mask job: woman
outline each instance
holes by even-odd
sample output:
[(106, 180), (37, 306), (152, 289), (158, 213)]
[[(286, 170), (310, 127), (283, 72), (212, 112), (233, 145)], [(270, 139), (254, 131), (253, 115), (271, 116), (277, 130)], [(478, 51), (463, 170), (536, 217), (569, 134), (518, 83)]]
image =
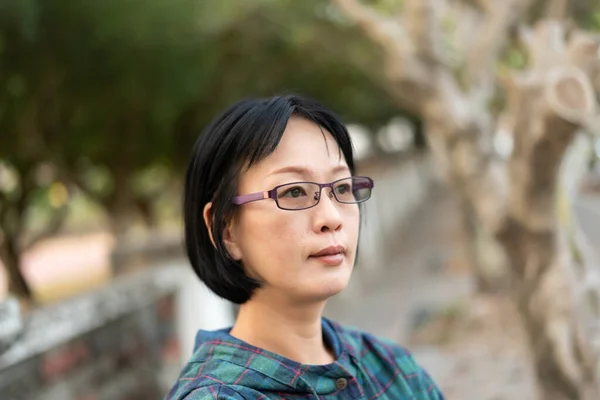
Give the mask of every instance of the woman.
[(167, 398), (192, 400), (205, 399), (386, 399), (407, 400), (444, 399), (429, 375), (415, 363), (408, 351), (393, 343), (362, 332), (346, 328), (322, 317), (326, 301), (347, 286), (355, 261), (359, 232), (359, 204), (369, 199), (374, 182), (369, 177), (354, 177), (352, 146), (347, 130), (333, 113), (311, 100), (295, 96), (280, 96), (269, 99), (247, 100), (237, 103), (213, 121), (197, 141), (187, 169), (184, 210), (186, 248), (192, 267), (200, 279), (216, 294), (241, 306), (233, 328), (198, 333), (195, 351)]

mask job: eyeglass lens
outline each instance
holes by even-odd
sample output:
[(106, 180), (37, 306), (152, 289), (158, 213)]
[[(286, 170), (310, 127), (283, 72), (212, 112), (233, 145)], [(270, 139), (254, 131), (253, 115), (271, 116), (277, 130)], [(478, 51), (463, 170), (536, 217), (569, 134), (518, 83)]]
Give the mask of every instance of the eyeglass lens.
[[(319, 201), (321, 190), (318, 184), (307, 182), (301, 182), (281, 186), (277, 188), (277, 201), (280, 208), (294, 210), (308, 208), (316, 205)], [(371, 194), (371, 186), (369, 180), (361, 177), (354, 177), (345, 179), (335, 182), (332, 192), (338, 202), (348, 204), (360, 203), (368, 199)]]

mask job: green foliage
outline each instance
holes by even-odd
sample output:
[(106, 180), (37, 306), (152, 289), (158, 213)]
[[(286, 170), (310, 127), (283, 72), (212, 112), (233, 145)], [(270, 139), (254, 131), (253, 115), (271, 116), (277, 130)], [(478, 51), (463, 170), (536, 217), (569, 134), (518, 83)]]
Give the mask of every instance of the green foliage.
[[(207, 1), (171, 0), (76, 2), (68, 0), (1, 0), (0, 5), (0, 159), (13, 170), (20, 189), (6, 207), (27, 203), (38, 204), (47, 196), (49, 181), (41, 187), (35, 179), (35, 171), (43, 164), (51, 164), (56, 171), (55, 179), (77, 185), (110, 211), (117, 201), (134, 204), (137, 197), (152, 199), (162, 186), (181, 176), (191, 147), (202, 128), (220, 110), (242, 97), (271, 95), (285, 91), (294, 91), (319, 98), (338, 112), (349, 122), (360, 122), (377, 127), (397, 114), (397, 107), (388, 100), (378, 69), (380, 56), (367, 39), (355, 29), (338, 23), (330, 4), (317, 0), (258, 0), (243, 2), (236, 0)], [(388, 8), (394, 2), (381, 2)]]

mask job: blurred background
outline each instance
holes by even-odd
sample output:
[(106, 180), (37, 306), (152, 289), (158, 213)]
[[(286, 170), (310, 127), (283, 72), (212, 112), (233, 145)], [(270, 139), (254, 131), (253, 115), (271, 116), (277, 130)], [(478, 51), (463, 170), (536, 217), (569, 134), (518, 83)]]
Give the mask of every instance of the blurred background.
[(329, 302), (326, 316), (392, 339), (411, 349), (450, 399), (581, 399), (598, 381), (598, 323), (600, 315), (597, 264), (600, 253), (600, 145), (596, 99), (600, 86), (598, 40), (600, 5), (596, 1), (356, 0), (156, 0), (134, 1), (0, 0), (0, 391), (2, 399), (162, 399), (192, 351), (196, 329), (215, 329), (232, 325), (236, 308), (208, 292), (192, 273), (182, 251), (181, 185), (191, 147), (204, 126), (222, 109), (241, 98), (294, 92), (318, 99), (343, 117), (353, 137), (359, 172), (375, 179), (375, 192), (365, 208), (360, 255), (349, 288)]

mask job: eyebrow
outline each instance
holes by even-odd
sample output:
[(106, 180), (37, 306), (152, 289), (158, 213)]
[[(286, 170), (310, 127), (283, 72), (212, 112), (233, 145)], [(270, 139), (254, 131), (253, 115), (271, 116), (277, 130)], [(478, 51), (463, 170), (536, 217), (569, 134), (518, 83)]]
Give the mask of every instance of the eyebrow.
[[(313, 171), (305, 167), (299, 166), (288, 166), (272, 171), (268, 176), (272, 175), (284, 173), (296, 173), (302, 175), (310, 175)], [(349, 171), (348, 167), (344, 165), (338, 165), (331, 170), (332, 173), (335, 173)]]

